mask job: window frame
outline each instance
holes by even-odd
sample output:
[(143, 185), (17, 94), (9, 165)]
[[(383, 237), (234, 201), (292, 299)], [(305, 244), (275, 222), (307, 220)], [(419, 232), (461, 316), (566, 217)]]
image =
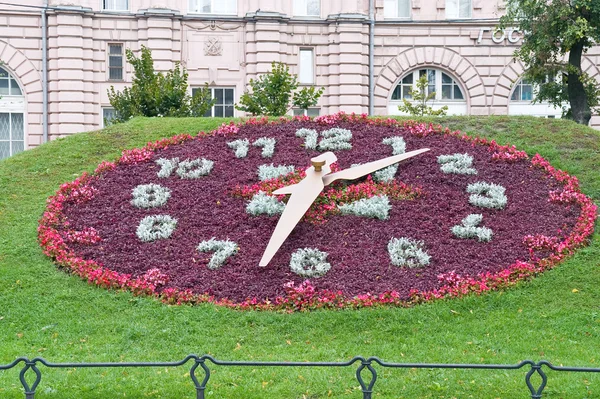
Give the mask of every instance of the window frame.
[[(203, 117), (221, 117), (219, 116), (215, 116), (215, 107), (219, 106), (223, 108), (223, 118), (232, 118), (236, 117), (235, 100), (236, 91), (236, 87), (230, 86), (211, 86), (207, 88), (211, 91), (211, 99), (216, 99), (215, 90), (232, 90), (232, 95), (233, 101), (230, 105), (225, 102), (226, 96), (225, 92), (223, 92), (223, 104), (219, 104), (215, 103), (211, 107)], [(229, 107), (231, 105), (233, 114), (231, 116), (225, 116), (225, 107)], [(191, 87), (191, 95), (194, 95), (195, 90), (203, 89), (204, 86)], [(207, 114), (210, 113), (210, 115)]]
[[(210, 0), (211, 3), (211, 12), (207, 12), (200, 11), (200, 4), (199, 4), (201, 0), (188, 0), (188, 12), (191, 14), (214, 15), (238, 15), (238, 0)], [(218, 13), (212, 12), (215, 9), (214, 4), (217, 2), (222, 2), (225, 1), (231, 1), (234, 7), (234, 11), (231, 13)], [(196, 5), (196, 7), (192, 7), (192, 3)]]
[[(315, 47), (299, 47), (298, 54), (298, 81), (301, 86), (312, 86), (316, 84), (316, 66)], [(302, 62), (302, 52), (310, 52), (311, 56), (311, 82), (302, 81), (302, 65), (304, 65)]]
[[(125, 81), (125, 44), (121, 42), (107, 42), (106, 51), (106, 75), (107, 81), (116, 82), (121, 82)], [(111, 66), (110, 63), (111, 57), (116, 57), (121, 56), (121, 66), (117, 67)], [(111, 69), (116, 69), (120, 67), (121, 73), (121, 79), (111, 78)], [(121, 54), (111, 54), (110, 51), (111, 46), (115, 46), (118, 45), (121, 47)]]
[[(412, 19), (412, 0), (385, 0), (384, 5), (384, 19), (393, 19), (408, 20)], [(408, 15), (404, 16), (399, 16), (400, 5), (400, 1), (406, 1), (408, 4), (407, 9)], [(389, 12), (388, 4), (393, 4), (393, 13)]]
[[(465, 91), (460, 83), (451, 74), (444, 70), (430, 67), (423, 68), (419, 68), (411, 71), (402, 76), (401, 78), (395, 86), (390, 98), (390, 101), (402, 101), (404, 98), (410, 101), (413, 100), (411, 96), (404, 97), (404, 89), (408, 94), (408, 88), (416, 89), (416, 84), (421, 75), (422, 70), (423, 71), (428, 74), (428, 71), (435, 71), (434, 82), (436, 96), (431, 100), (436, 102), (453, 103), (466, 103), (467, 99), (465, 95)], [(452, 98), (442, 98), (444, 85), (451, 87), (450, 93)], [(456, 86), (459, 89), (462, 96), (462, 99), (455, 98), (455, 90)], [(451, 79), (451, 83), (443, 83), (443, 74)], [(394, 98), (394, 95), (398, 87), (400, 87), (400, 98)], [(412, 76), (412, 83), (402, 83), (408, 76)], [(427, 88), (427, 95), (430, 91), (431, 83)]]
[[(292, 0), (292, 13), (294, 17), (315, 18), (320, 18), (322, 9), (321, 5), (321, 0)], [(309, 2), (314, 1), (318, 3), (318, 14), (308, 14), (309, 8)], [(304, 3), (304, 7), (298, 6), (297, 5), (300, 1)], [(299, 8), (303, 8), (305, 12), (296, 12)]]
[[(25, 151), (27, 147), (27, 136), (26, 132), (27, 124), (26, 116), (25, 112), (19, 111), (14, 111), (8, 110), (4, 111), (0, 110), (0, 114), (7, 114), (9, 123), (8, 140), (0, 139), (1, 142), (8, 142), (9, 153), (8, 157), (0, 159), (6, 159), (18, 153)], [(12, 115), (16, 115), (16, 114), (20, 115), (22, 120), (22, 140), (13, 140), (13, 131), (12, 127), (13, 123), (13, 119)], [(13, 142), (18, 142), (23, 142), (23, 149), (14, 153), (13, 149)]]
[(106, 3), (112, 1), (110, 0), (100, 0), (100, 7), (101, 11), (106, 12), (104, 11), (113, 12), (129, 12), (130, 4), (130, 0), (125, 0), (127, 4), (127, 7), (124, 9), (117, 9), (105, 8), (105, 5)]
[[(451, 0), (455, 2), (456, 6), (456, 14), (449, 15), (448, 11), (449, 7), (448, 8), (449, 0), (445, 0), (445, 18), (448, 19), (452, 20), (457, 19), (472, 19), (473, 17), (473, 0)], [(468, 16), (462, 16), (460, 15), (461, 11), (461, 2), (468, 2), (469, 4), (469, 12)]]

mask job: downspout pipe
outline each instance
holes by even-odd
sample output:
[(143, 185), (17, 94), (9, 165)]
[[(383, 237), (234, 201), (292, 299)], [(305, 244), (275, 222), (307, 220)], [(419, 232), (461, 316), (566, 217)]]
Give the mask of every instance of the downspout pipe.
[(48, 31), (47, 26), (47, 18), (48, 0), (44, 0), (44, 7), (41, 12), (42, 26), (42, 103), (43, 109), (42, 116), (43, 138), (43, 144), (48, 141), (48, 65), (48, 54), (47, 43), (48, 39), (47, 34)]
[(374, 0), (369, 0), (369, 115), (372, 116), (374, 115), (374, 52), (375, 48), (374, 44), (375, 26), (375, 15)]

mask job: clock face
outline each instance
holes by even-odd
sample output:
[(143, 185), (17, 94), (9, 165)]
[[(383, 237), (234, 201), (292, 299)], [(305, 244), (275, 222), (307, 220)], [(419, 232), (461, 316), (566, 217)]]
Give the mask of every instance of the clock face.
[[(272, 301), (285, 294), (285, 287), (309, 279), (317, 290), (341, 291), (345, 297), (393, 292), (407, 300), (411, 291), (430, 292), (449, 282), (449, 276), (475, 277), (487, 273), (497, 273), (518, 262), (532, 262), (552, 254), (553, 244), (564, 241), (575, 229), (581, 205), (548, 200), (551, 193), (565, 187), (519, 153), (479, 144), (420, 125), (403, 126), (329, 117), (318, 121), (300, 120), (278, 123), (253, 123), (224, 128), (217, 133), (150, 151), (130, 152), (114, 166), (110, 165), (85, 185), (88, 194), (64, 202), (62, 213), (66, 220), (55, 225), (71, 254), (131, 280), (145, 276), (156, 285), (156, 291), (174, 289), (239, 302), (252, 298)], [(258, 265), (288, 197), (271, 195), (273, 190), (301, 180), (311, 158), (332, 150), (338, 158), (334, 171), (421, 148), (432, 149), (398, 165), (357, 180), (332, 183), (321, 195), (265, 268)], [(550, 240), (536, 246), (531, 240)]]

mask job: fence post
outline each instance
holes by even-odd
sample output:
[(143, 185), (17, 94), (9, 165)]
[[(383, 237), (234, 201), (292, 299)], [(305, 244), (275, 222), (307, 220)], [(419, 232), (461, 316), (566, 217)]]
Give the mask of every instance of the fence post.
[[(356, 377), (361, 387), (363, 394), (363, 399), (371, 399), (372, 397), (373, 387), (375, 383), (377, 378), (377, 374), (375, 369), (371, 365), (371, 360), (365, 360), (363, 357), (361, 360), (361, 364), (358, 368), (356, 373)], [(371, 374), (371, 380), (367, 386), (362, 378), (361, 373), (366, 367)]]
[[(526, 383), (531, 393), (531, 399), (542, 399), (542, 393), (547, 383), (547, 375), (543, 372), (541, 362), (537, 362), (539, 363), (531, 364), (531, 370), (527, 373), (526, 378)], [(531, 376), (536, 373), (539, 374), (542, 380), (540, 385), (537, 390), (536, 390), (531, 382)]]
[[(19, 375), (20, 381), (24, 389), (25, 393), (25, 399), (34, 399), (35, 395), (35, 391), (37, 387), (41, 380), (41, 373), (36, 366), (36, 360), (31, 361), (27, 359), (25, 361), (25, 365), (21, 371)], [(36, 376), (34, 383), (30, 386), (25, 379), (25, 375), (29, 369), (33, 370)]]

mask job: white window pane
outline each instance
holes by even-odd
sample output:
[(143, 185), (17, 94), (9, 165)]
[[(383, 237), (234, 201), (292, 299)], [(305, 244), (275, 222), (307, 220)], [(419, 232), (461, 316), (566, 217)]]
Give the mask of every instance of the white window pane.
[(316, 117), (320, 115), (320, 108), (308, 108), (307, 112), (307, 116), (312, 117)]
[(0, 95), (3, 94), (8, 95), (9, 93), (9, 80), (7, 79), (0, 79)]
[(0, 78), (8, 78), (9, 74), (8, 73), (5, 69), (0, 67)]
[(237, 0), (213, 0), (213, 10), (212, 12), (216, 14), (236, 14), (237, 12), (236, 7), (237, 9), (236, 4)]
[(463, 94), (459, 86), (455, 84), (454, 87), (454, 99), (457, 100), (459, 100), (457, 99), (463, 100), (464, 98)]
[(458, 4), (458, 0), (446, 0), (445, 8), (446, 14), (446, 18), (449, 19), (454, 19), (459, 17)]
[(294, 0), (293, 3), (293, 14), (295, 15), (299, 15), (301, 16), (306, 15), (307, 4), (307, 0)]
[(10, 115), (7, 113), (0, 113), (0, 140), (10, 140)]
[(299, 82), (305, 84), (310, 84), (314, 83), (314, 76), (313, 53), (313, 49), (301, 49), (300, 52)]
[(225, 104), (229, 105), (233, 105), (234, 103), (234, 89), (225, 89)]
[(306, 0), (308, 1), (307, 8), (307, 15), (314, 16), (320, 16), (320, 0)]
[(12, 140), (22, 141), (24, 138), (24, 134), (23, 113), (12, 113), (11, 116), (11, 120)]
[(302, 109), (293, 109), (293, 115), (296, 116), (303, 116), (304, 114), (304, 110)]
[(11, 95), (22, 95), (21, 91), (17, 82), (13, 79), (11, 79)]
[(471, 0), (459, 0), (460, 2), (459, 18), (471, 18), (471, 8), (472, 10), (471, 4)]
[(10, 155), (10, 142), (6, 141), (0, 141), (0, 159), (4, 159), (9, 157)]
[(517, 86), (513, 92), (512, 96), (511, 97), (511, 101), (519, 101), (520, 99), (520, 85), (517, 85)]
[(398, 0), (398, 12), (397, 16), (400, 18), (409, 18), (411, 9), (410, 8), (410, 0)]
[(14, 155), (20, 152), (24, 151), (24, 141), (20, 140), (22, 141), (13, 141), (12, 144), (12, 155)]
[(396, 18), (397, 16), (397, 8), (396, 6), (397, 0), (385, 0), (384, 5), (384, 17), (387, 18)]
[(452, 99), (452, 85), (442, 85), (442, 91), (441, 98), (444, 99)]
[(128, 0), (116, 0), (116, 9), (119, 10), (128, 10)]

